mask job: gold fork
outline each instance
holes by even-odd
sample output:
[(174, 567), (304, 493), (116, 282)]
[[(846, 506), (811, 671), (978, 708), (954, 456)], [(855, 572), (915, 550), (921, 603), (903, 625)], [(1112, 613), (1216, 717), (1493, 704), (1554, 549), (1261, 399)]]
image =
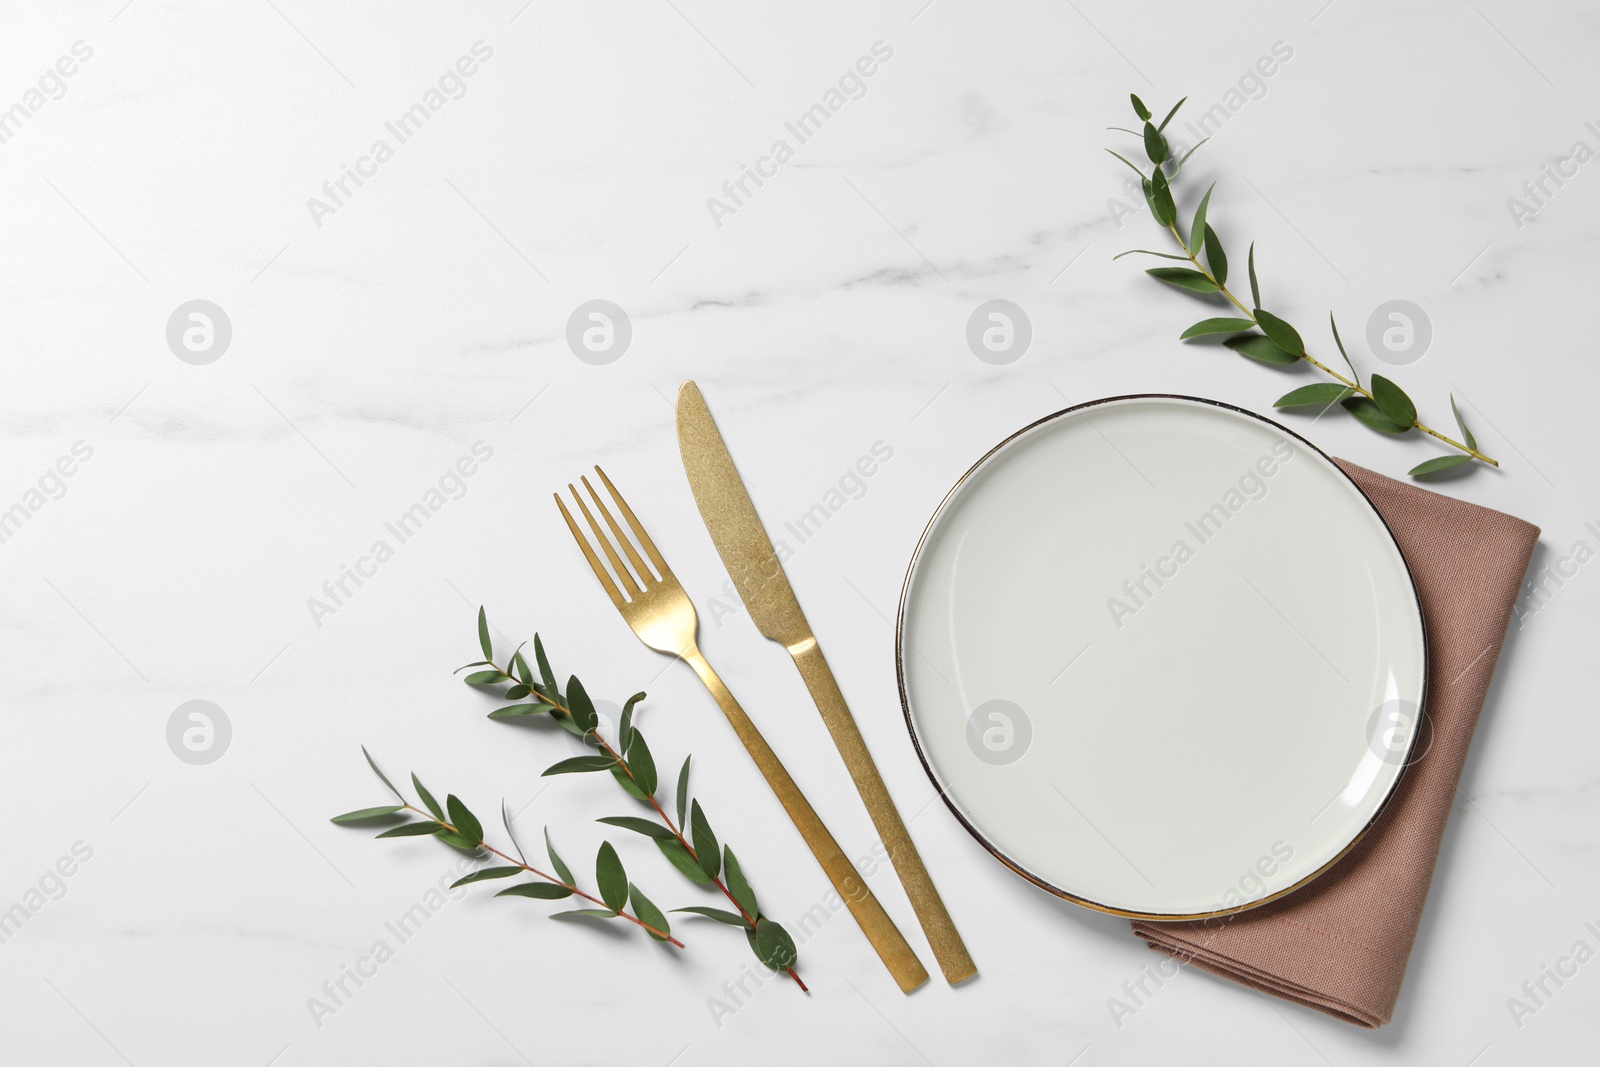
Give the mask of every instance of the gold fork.
[[(909, 993), (927, 981), (928, 972), (748, 716), (699, 650), (696, 640), (698, 622), (696, 609), (638, 519), (604, 472), (597, 465), (595, 470), (655, 569), (653, 573), (586, 477), (580, 480), (610, 531), (609, 538), (574, 486), (567, 486), (611, 566), (609, 572), (559, 496), (554, 498), (571, 532), (595, 574), (623, 618), (647, 647), (682, 659), (691, 666), (714, 697), (832, 883), (903, 992)], [(619, 554), (618, 545), (632, 566), (631, 571)]]

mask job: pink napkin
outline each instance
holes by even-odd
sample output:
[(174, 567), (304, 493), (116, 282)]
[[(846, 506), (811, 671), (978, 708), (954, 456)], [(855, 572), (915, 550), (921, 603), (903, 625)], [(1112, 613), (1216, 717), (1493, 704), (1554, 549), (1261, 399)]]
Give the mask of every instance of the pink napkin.
[(1429, 644), (1427, 719), (1432, 745), (1406, 772), (1386, 811), (1353, 850), (1320, 878), (1283, 899), (1238, 915), (1205, 921), (1171, 923), (1133, 922), (1133, 931), (1155, 949), (1207, 971), (1372, 1029), (1390, 1021), (1419, 923), (1459, 779), (1539, 530), (1515, 517), (1425, 490), (1340, 461), (1387, 521), (1412, 572), (1420, 596)]

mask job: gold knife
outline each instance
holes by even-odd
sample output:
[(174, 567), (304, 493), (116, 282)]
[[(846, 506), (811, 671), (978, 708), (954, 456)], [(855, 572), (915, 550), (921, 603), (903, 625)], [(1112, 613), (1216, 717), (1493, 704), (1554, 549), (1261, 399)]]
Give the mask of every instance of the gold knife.
[(763, 635), (787, 647), (808, 688), (885, 845), (947, 981), (954, 984), (976, 975), (976, 968), (911, 839), (807, 621), (733, 460), (696, 384), (690, 380), (681, 386), (677, 404), (677, 429), (683, 463), (702, 518), (751, 617)]

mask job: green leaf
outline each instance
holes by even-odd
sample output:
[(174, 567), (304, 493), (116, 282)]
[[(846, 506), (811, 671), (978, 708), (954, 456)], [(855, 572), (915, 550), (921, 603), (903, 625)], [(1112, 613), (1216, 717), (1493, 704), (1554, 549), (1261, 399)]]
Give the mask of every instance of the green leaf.
[(483, 830), (480, 822), (457, 796), (448, 795), (446, 803), (449, 820), (461, 836), (476, 845), (481, 844), (484, 837)]
[(575, 723), (586, 732), (594, 730), (599, 722), (598, 714), (579, 679), (575, 676), (571, 676), (568, 681), (567, 698), (567, 706), (571, 712)]
[(672, 832), (665, 827), (659, 824), (646, 819), (628, 816), (604, 817), (595, 820), (601, 823), (612, 825), (631, 830), (657, 840), (676, 840)]
[(720, 851), (718, 842), (697, 800), (692, 803), (691, 812), (691, 840), (697, 860), (701, 868), (709, 878), (715, 879), (720, 871)]
[(1372, 374), (1370, 389), (1374, 400), (1385, 416), (1398, 425), (1409, 429), (1417, 421), (1417, 411), (1414, 404), (1409, 397), (1397, 384), (1379, 374)]
[(533, 683), (533, 678), (528, 666), (519, 649), (512, 657), (512, 665), (517, 678), (523, 683), (531, 687)]
[(697, 884), (712, 885), (713, 879), (705, 874), (696, 860), (684, 846), (676, 840), (670, 841), (656, 841), (657, 846), (675, 867)]
[(437, 823), (431, 822), (415, 822), (392, 828), (375, 836), (380, 839), (387, 838), (434, 835), (441, 833), (445, 828)]
[(1180, 341), (1196, 337), (1228, 333), (1236, 333), (1253, 328), (1255, 324), (1251, 319), (1220, 317), (1205, 319), (1191, 326), (1180, 336)]
[(1251, 335), (1247, 337), (1232, 339), (1224, 343), (1240, 354), (1262, 363), (1281, 366), (1294, 365), (1300, 358), (1281, 349), (1268, 338), (1260, 335)]
[(595, 908), (584, 908), (552, 913), (549, 918), (556, 920), (589, 919), (611, 919), (616, 918), (616, 913), (608, 910)]
[(477, 853), (481, 843), (472, 841), (458, 833), (447, 829), (441, 829), (437, 836), (441, 841), (454, 847), (470, 853)]
[(484, 608), (480, 605), (477, 620), (478, 635), (482, 652), (486, 660), (493, 660), (493, 650)]
[(502, 822), (508, 838), (516, 851), (521, 862), (526, 866), (527, 860), (522, 848), (516, 837), (511, 824), (512, 820), (507, 806), (503, 798), (502, 803)]
[(621, 764), (614, 764), (611, 768), (611, 772), (618, 783), (628, 794), (642, 801), (648, 801), (649, 797), (640, 786)]
[(505, 680), (499, 669), (484, 671), (479, 671), (467, 676), (464, 680), (468, 685), (483, 686), (493, 685)]
[(1414, 477), (1422, 477), (1472, 462), (1472, 457), (1463, 453), (1438, 457), (1424, 462), (1411, 469), (1408, 473)]
[(755, 893), (744, 876), (741, 868), (731, 848), (725, 846), (723, 855), (724, 865), (724, 881), (741, 908), (747, 913), (753, 916), (760, 914)]
[(1113, 261), (1132, 254), (1146, 254), (1163, 258), (1187, 262), (1190, 260), (1188, 256), (1166, 253), (1143, 249), (1134, 249), (1120, 253), (1113, 257)]
[(1187, 290), (1202, 294), (1216, 293), (1219, 287), (1201, 272), (1188, 268), (1170, 267), (1147, 268), (1146, 273), (1159, 280)]
[(1175, 172), (1179, 170), (1186, 164), (1188, 160), (1203, 144), (1208, 142), (1210, 138), (1208, 137), (1203, 139), (1190, 149), (1178, 162), (1174, 168)]
[(653, 797), (658, 784), (658, 775), (653, 757), (641, 732), (634, 731), (633, 743), (629, 751), (628, 764), (635, 782), (646, 798)]
[(1211, 186), (1204, 195), (1196, 211), (1191, 228), (1188, 249), (1192, 255), (1198, 255), (1204, 244), (1206, 233), (1206, 217), (1210, 198), (1217, 183), (1213, 182)]
[(1147, 107), (1136, 94), (1130, 94), (1130, 99), (1136, 115), (1143, 121), (1148, 121), (1152, 114)]
[(485, 660), (481, 661), (475, 661), (457, 668), (452, 673), (453, 675), (463, 670), (478, 666), (494, 666), (490, 661)]
[(504, 699), (515, 701), (520, 700), (528, 696), (532, 692), (531, 687), (525, 684), (519, 683), (507, 689), (503, 695)]
[(607, 755), (573, 757), (560, 761), (545, 770), (541, 776), (549, 776), (568, 773), (585, 773), (605, 770), (613, 766), (613, 758)]
[(697, 906), (673, 909), (674, 913), (686, 912), (709, 918), (724, 924), (743, 928), (748, 925), (742, 916), (728, 911), (709, 907)]
[(1160, 225), (1167, 228), (1176, 220), (1176, 207), (1170, 189), (1168, 178), (1158, 166), (1151, 177), (1151, 193), (1153, 210)]
[(1352, 379), (1358, 386), (1361, 382), (1361, 378), (1343, 344), (1333, 314), (1330, 310), (1330, 325), (1336, 345), (1352, 374)]
[(655, 904), (648, 899), (634, 884), (630, 883), (628, 887), (629, 899), (631, 903), (634, 916), (647, 925), (647, 933), (654, 939), (664, 941), (670, 934), (670, 926), (666, 917)]
[(1463, 436), (1463, 441), (1472, 449), (1476, 450), (1478, 446), (1474, 436), (1466, 425), (1457, 405), (1454, 395), (1451, 394), (1451, 406), (1458, 426)]
[(534, 639), (534, 648), (536, 661), (544, 687), (549, 696), (559, 696), (555, 679), (538, 633)]
[(412, 777), (413, 784), (424, 804), (435, 819), (446, 822), (444, 810), (433, 796), (420, 781), (420, 780), (414, 771)]
[(632, 725), (635, 708), (647, 695), (643, 692), (635, 694), (626, 701), (623, 708), (618, 740), (625, 755), (632, 744), (633, 736), (635, 732)]
[(692, 755), (686, 757), (681, 768), (677, 781), (676, 792), (676, 813), (679, 826), (683, 826), (687, 810), (690, 775), (690, 766)]
[(1281, 397), (1274, 404), (1275, 408), (1284, 408), (1322, 405), (1346, 399), (1353, 394), (1353, 390), (1338, 383), (1316, 383), (1295, 389)]
[(569, 867), (561, 858), (555, 849), (549, 835), (548, 828), (545, 828), (545, 839), (547, 847), (547, 853), (553, 868), (561, 881), (569, 885), (576, 885), (575, 880)]
[(1187, 96), (1176, 103), (1158, 126), (1158, 130), (1164, 131), (1169, 123), (1186, 101)]
[(529, 882), (510, 887), (495, 894), (497, 896), (516, 896), (550, 900), (567, 898), (573, 895), (573, 890), (569, 887), (547, 882)]
[(1270, 340), (1279, 348), (1297, 358), (1305, 355), (1305, 347), (1301, 336), (1289, 323), (1273, 314), (1257, 308), (1255, 314), (1258, 325)]
[(1142, 170), (1136, 165), (1120, 154), (1110, 149), (1106, 149), (1107, 152), (1122, 162), (1135, 172), (1143, 180), (1147, 180)]
[(771, 970), (782, 971), (793, 967), (797, 959), (797, 953), (793, 940), (785, 929), (773, 920), (764, 917), (758, 920), (751, 946), (759, 960)]
[(1252, 307), (1260, 308), (1261, 301), (1254, 260), (1254, 242), (1250, 246), (1248, 260), (1248, 272), (1252, 297)]
[(605, 904), (614, 911), (621, 911), (627, 900), (628, 890), (628, 883), (623, 865), (614, 848), (609, 842), (602, 842), (597, 854), (596, 867), (596, 878), (601, 897)]
[(1143, 141), (1147, 156), (1158, 168), (1167, 158), (1169, 151), (1165, 138), (1151, 122), (1146, 121), (1142, 129)]
[(1379, 406), (1366, 396), (1353, 396), (1342, 401), (1342, 406), (1361, 422), (1370, 428), (1385, 434), (1396, 435), (1405, 433), (1410, 427), (1397, 424), (1385, 414)]
[(362, 746), (362, 751), (365, 758), (371, 768), (383, 784), (399, 799), (403, 802), (404, 798), (379, 768), (364, 746)]
[(392, 817), (405, 809), (402, 805), (387, 805), (376, 807), (370, 807), (349, 812), (333, 817), (330, 821), (335, 824), (344, 825), (359, 823)]
[(510, 877), (523, 873), (523, 868), (516, 866), (495, 866), (481, 869), (465, 876), (453, 883), (450, 888), (454, 888), (481, 881), (498, 879)]
[(1204, 249), (1207, 262), (1213, 276), (1220, 286), (1226, 283), (1228, 271), (1228, 261), (1221, 242), (1211, 225), (1208, 222), (1205, 228)]
[(553, 706), (545, 703), (525, 703), (501, 707), (489, 713), (488, 718), (500, 720), (541, 715), (554, 710)]

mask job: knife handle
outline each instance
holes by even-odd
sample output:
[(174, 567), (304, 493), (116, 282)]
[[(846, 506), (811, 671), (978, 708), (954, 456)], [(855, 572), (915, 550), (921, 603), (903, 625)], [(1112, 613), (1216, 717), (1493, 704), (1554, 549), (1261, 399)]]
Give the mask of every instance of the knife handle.
[(691, 647), (682, 654), (710, 691), (751, 756), (871, 944), (904, 993), (910, 993), (928, 980), (928, 972), (855, 868), (751, 720), (698, 649)]
[(808, 638), (789, 649), (883, 841), (946, 980), (953, 985), (976, 975), (976, 968), (889, 793), (816, 639)]

